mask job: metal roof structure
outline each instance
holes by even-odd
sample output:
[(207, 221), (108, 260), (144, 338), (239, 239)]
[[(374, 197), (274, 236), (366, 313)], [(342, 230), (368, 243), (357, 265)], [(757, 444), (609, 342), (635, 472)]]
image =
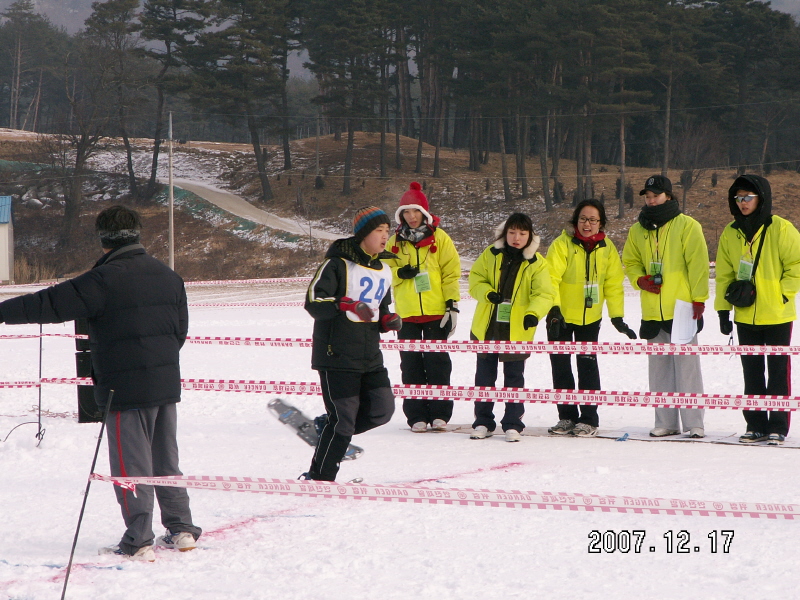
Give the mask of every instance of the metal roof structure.
[(11, 196), (0, 196), (0, 224), (6, 224), (10, 223), (11, 219), (11, 210), (12, 200)]

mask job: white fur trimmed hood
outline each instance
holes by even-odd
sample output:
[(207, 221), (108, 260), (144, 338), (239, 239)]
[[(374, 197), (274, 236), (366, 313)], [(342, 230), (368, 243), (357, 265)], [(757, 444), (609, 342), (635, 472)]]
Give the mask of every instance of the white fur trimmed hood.
[[(528, 246), (525, 247), (522, 252), (525, 260), (529, 260), (533, 259), (540, 245), (540, 236), (531, 233), (531, 240)], [(495, 228), (495, 238), (497, 238), (493, 245), (496, 249), (501, 250), (506, 246), (505, 240), (502, 236), (506, 221), (504, 221)]]

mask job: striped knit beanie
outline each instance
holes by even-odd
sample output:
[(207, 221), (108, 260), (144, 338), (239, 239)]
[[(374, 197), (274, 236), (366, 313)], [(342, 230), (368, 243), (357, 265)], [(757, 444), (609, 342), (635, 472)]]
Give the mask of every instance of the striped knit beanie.
[(376, 228), (382, 224), (390, 225), (390, 220), (387, 214), (379, 208), (374, 206), (368, 206), (359, 209), (356, 213), (353, 222), (353, 231), (356, 242), (359, 243)]

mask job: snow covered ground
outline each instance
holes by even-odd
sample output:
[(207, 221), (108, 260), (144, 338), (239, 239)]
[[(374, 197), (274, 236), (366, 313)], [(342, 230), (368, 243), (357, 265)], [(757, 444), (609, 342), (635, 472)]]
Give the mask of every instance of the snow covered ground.
[[(117, 542), (123, 526), (110, 484), (96, 482), (91, 486), (67, 598), (117, 599), (128, 595), (209, 599), (235, 598), (336, 599), (611, 597), (666, 598), (798, 597), (798, 520), (645, 515), (332, 500), (191, 490), (194, 521), (205, 530), (196, 551), (182, 554), (160, 549), (153, 565), (97, 556), (97, 547)], [(340, 481), (362, 476), (366, 483), (412, 483), (439, 486), (771, 503), (800, 504), (797, 449), (711, 444), (524, 437), (519, 444), (506, 444), (500, 436), (477, 442), (460, 433), (411, 435), (398, 404), (392, 423), (354, 439), (367, 450), (358, 461), (342, 463)], [(42, 390), (46, 436), (37, 449), (34, 424), (19, 427), (0, 448), (0, 600), (58, 598), (100, 425), (77, 423), (74, 387), (49, 385)], [(185, 392), (179, 408), (179, 439), (184, 474), (295, 478), (308, 467), (312, 450), (266, 411), (267, 394)], [(316, 381), (306, 349), (186, 345), (182, 353), (183, 377), (198, 378)], [(302, 308), (222, 308), (191, 308), (190, 336), (310, 337), (311, 321)], [(190, 287), (190, 303), (301, 300), (303, 284)], [(646, 357), (605, 355), (599, 358), (604, 389), (646, 390)], [(0, 340), (1, 380), (32, 380), (38, 377), (38, 340)], [(707, 393), (742, 393), (741, 369), (737, 358), (702, 357)], [(0, 389), (0, 440), (15, 425), (34, 418), (37, 391)], [(591, 531), (646, 531), (642, 552), (589, 553)], [(73, 341), (68, 339), (45, 338), (42, 369), (45, 377), (74, 377)], [(600, 407), (601, 428), (653, 425), (652, 408)], [(736, 410), (707, 410), (706, 432), (744, 432), (742, 415)], [(552, 387), (547, 356), (533, 356), (526, 365), (528, 387)], [(474, 356), (454, 353), (453, 385), (473, 385)], [(538, 428), (556, 423), (556, 408), (551, 405), (527, 405), (525, 423)], [(735, 532), (728, 552), (711, 553), (709, 534), (723, 530)], [(689, 554), (668, 553), (666, 535), (690, 534)], [(313, 416), (321, 412), (321, 398), (290, 395), (288, 399)], [(708, 327), (700, 336), (702, 343), (725, 343), (711, 309)], [(456, 339), (466, 339), (474, 302), (465, 300)], [(635, 294), (626, 294), (626, 321), (638, 329), (639, 309)], [(472, 404), (458, 401), (452, 423), (471, 423)], [(0, 335), (38, 332), (38, 327), (0, 325)], [(400, 382), (398, 355), (384, 354), (394, 382)], [(605, 321), (600, 341), (626, 341)], [(45, 332), (72, 333), (70, 324), (45, 326)], [(96, 471), (108, 474), (105, 441)]]

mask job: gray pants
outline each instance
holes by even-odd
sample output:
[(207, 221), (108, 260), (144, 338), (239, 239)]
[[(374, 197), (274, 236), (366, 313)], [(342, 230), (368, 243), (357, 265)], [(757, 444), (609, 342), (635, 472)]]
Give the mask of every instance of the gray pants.
[[(699, 355), (650, 355), (648, 359), (649, 365), (649, 381), (650, 391), (658, 392), (703, 393), (703, 383)], [(692, 428), (704, 428), (704, 409), (668, 408), (655, 408), (655, 427), (687, 432)], [(656, 337), (651, 339), (648, 343), (669, 343), (671, 335), (661, 329)], [(689, 343), (697, 345), (697, 335)], [(683, 426), (681, 430), (681, 421)]]
[[(176, 435), (177, 425), (176, 405), (172, 403), (158, 407), (109, 412), (107, 425), (110, 467), (112, 476), (155, 476), (180, 475)], [(114, 485), (114, 489), (127, 529), (119, 544), (120, 548), (129, 555), (135, 553), (140, 547), (154, 544), (152, 525), (154, 501), (154, 486), (141, 485), (136, 487), (136, 494)], [(202, 529), (193, 525), (187, 489), (156, 486), (155, 493), (160, 508), (162, 525), (173, 533), (188, 531), (197, 539)]]

